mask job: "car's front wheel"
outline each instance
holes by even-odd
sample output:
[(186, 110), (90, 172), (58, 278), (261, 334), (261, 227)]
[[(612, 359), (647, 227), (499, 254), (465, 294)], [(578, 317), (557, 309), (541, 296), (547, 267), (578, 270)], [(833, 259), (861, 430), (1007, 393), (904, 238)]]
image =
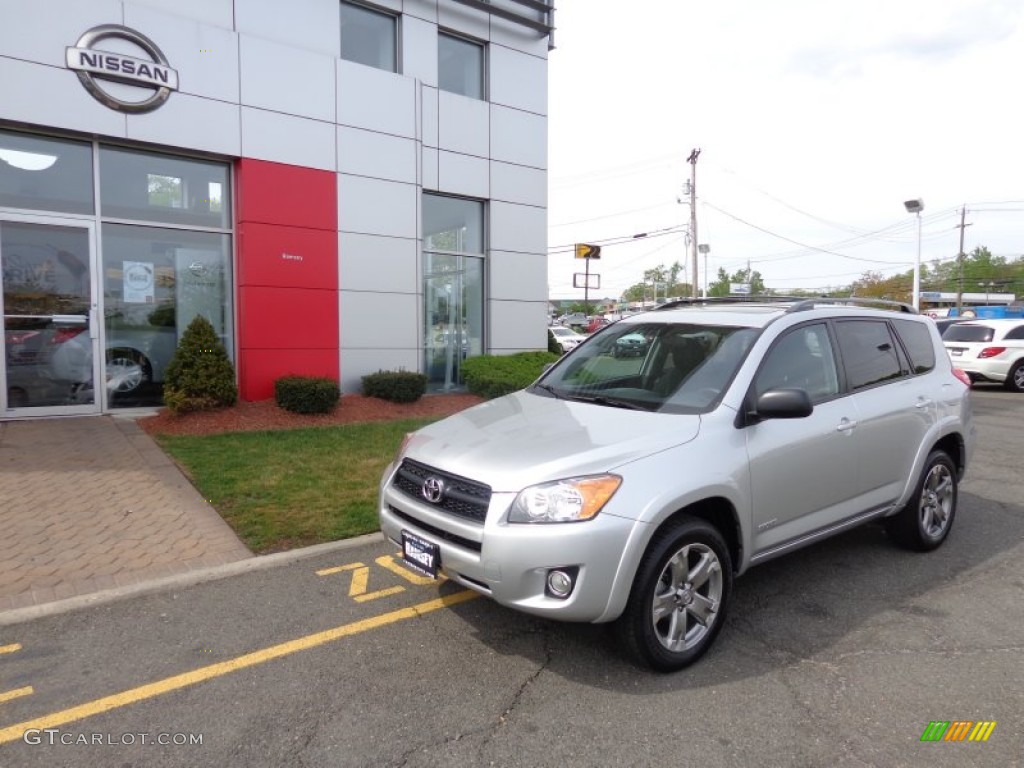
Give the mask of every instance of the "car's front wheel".
[(958, 497), (957, 469), (951, 457), (943, 451), (933, 451), (926, 461), (914, 495), (906, 507), (889, 520), (887, 528), (895, 540), (905, 547), (919, 551), (930, 551), (941, 545), (950, 532), (955, 516)]
[(1005, 387), (1011, 391), (1024, 392), (1024, 360), (1020, 360), (1014, 365), (1005, 381)]
[(732, 563), (728, 547), (717, 529), (702, 520), (685, 519), (656, 534), (639, 566), (626, 609), (616, 624), (616, 631), (627, 652), (636, 660), (660, 671), (675, 671), (694, 663), (710, 647), (723, 625), (732, 587)]
[(114, 348), (107, 351), (106, 360), (106, 375), (108, 392), (112, 395), (116, 394), (125, 395), (135, 392), (143, 383), (149, 381), (151, 377), (151, 369), (148, 360), (136, 350), (123, 348)]

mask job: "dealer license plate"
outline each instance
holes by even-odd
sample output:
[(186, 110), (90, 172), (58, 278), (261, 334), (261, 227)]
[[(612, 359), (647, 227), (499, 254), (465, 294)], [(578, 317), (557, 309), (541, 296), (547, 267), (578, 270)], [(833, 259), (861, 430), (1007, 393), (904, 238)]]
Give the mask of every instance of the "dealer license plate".
[(962, 356), (964, 349), (954, 348), (949, 349), (951, 356)]
[(432, 578), (437, 578), (440, 556), (439, 546), (405, 530), (402, 530), (402, 552), (404, 563), (411, 568)]

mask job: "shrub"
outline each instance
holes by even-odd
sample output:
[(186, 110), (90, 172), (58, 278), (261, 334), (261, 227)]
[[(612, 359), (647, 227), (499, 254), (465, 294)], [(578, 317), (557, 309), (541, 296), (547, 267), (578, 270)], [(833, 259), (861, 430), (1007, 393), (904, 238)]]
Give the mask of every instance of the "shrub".
[(463, 373), (470, 392), (486, 398), (495, 398), (524, 388), (532, 383), (543, 371), (545, 366), (557, 361), (561, 355), (544, 351), (531, 351), (505, 355), (486, 355), (467, 359), (463, 364)]
[(547, 352), (558, 355), (563, 354), (563, 349), (556, 339), (552, 331), (548, 328), (547, 335)]
[(290, 375), (275, 380), (275, 400), (279, 406), (289, 411), (302, 414), (329, 413), (337, 404), (341, 395), (338, 382), (332, 378), (295, 375)]
[(362, 387), (364, 395), (400, 403), (407, 403), (416, 401), (425, 393), (428, 379), (426, 375), (405, 371), (380, 371), (362, 377)]
[(211, 410), (232, 405), (237, 401), (237, 391), (234, 368), (212, 325), (205, 317), (197, 316), (188, 326), (180, 338), (177, 348), (165, 372), (163, 396), (165, 405), (174, 413)]

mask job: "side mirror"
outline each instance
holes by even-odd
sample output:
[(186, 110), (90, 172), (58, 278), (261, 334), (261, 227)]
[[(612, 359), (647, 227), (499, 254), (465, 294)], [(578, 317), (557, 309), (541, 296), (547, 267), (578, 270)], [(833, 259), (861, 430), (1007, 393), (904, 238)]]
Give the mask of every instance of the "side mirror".
[(809, 416), (813, 411), (813, 406), (806, 391), (802, 389), (788, 388), (779, 388), (766, 391), (757, 398), (753, 410), (746, 412), (746, 423), (751, 424), (770, 419), (784, 419), (803, 418)]

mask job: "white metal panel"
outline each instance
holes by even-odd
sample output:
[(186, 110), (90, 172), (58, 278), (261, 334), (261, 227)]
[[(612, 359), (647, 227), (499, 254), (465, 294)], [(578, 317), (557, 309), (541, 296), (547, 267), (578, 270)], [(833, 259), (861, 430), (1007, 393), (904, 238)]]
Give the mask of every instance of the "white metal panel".
[(339, 300), (340, 346), (342, 350), (357, 349), (415, 349), (418, 344), (418, 297), (412, 294), (365, 292), (341, 290)]
[(235, 27), (239, 33), (275, 41), (306, 50), (326, 53), (333, 57), (340, 56), (340, 11), (338, 2), (326, 2), (322, 0), (289, 0), (285, 5), (278, 0), (235, 0)]
[(494, 299), (521, 300), (546, 300), (548, 293), (548, 256), (544, 253), (513, 253), (491, 250), (488, 257), (488, 264), (490, 279), (490, 296)]
[(406, 16), (412, 16), (436, 24), (438, 19), (437, 0), (404, 0), (403, 7), (403, 11)]
[(342, 349), (340, 357), (340, 389), (346, 393), (360, 393), (362, 388), (362, 376), (383, 370), (392, 371), (403, 370), (419, 372), (422, 366), (422, 352), (418, 349), (362, 349), (352, 350)]
[(438, 91), (439, 105), (439, 148), (451, 151), (483, 157), (488, 157), (490, 150), (490, 116), (489, 103), (444, 91)]
[(547, 253), (547, 209), (507, 203), (492, 200), (490, 207), (490, 249), (529, 253)]
[(438, 23), (440, 27), (482, 41), (488, 41), (490, 37), (490, 14), (474, 9), (453, 0), (439, 0), (438, 11)]
[(423, 143), (431, 147), (437, 147), (439, 142), (439, 92), (437, 88), (425, 86), (421, 88), (421, 113), (420, 136)]
[(122, 23), (122, 4), (113, 0), (97, 0), (87, 3), (76, 0), (50, 0), (43, 2), (36, 0), (0, 0), (0, 55), (65, 68), (65, 47), (75, 45), (79, 37), (88, 29), (99, 24)]
[(547, 168), (547, 120), (544, 116), (491, 104), (491, 155), (492, 159), (538, 168)]
[(416, 112), (415, 83), (413, 79), (367, 66), (339, 59), (336, 63), (337, 69), (337, 124), (412, 138), (416, 138)]
[(491, 45), (490, 50), (489, 68), (490, 84), (490, 102), (539, 114), (548, 114), (548, 71), (547, 60), (499, 46)]
[(337, 126), (337, 152), (339, 172), (413, 184), (417, 182), (416, 153), (416, 144), (414, 140), (360, 129)]
[(331, 123), (242, 106), (241, 119), (242, 156), (300, 166), (332, 171), (336, 170), (335, 126)]
[(425, 84), (436, 87), (438, 83), (438, 46), (436, 25), (410, 16), (405, 16), (402, 21), (401, 44), (402, 73), (406, 76), (415, 78)]
[[(234, 28), (234, 0), (126, 0), (125, 5), (142, 5), (160, 9), (175, 15), (230, 30)], [(93, 0), (89, 0), (88, 5), (93, 6), (97, 4)], [(79, 0), (78, 4), (87, 5)]]
[(125, 115), (103, 106), (86, 91), (72, 71), (39, 64), (0, 57), (0, 109), (5, 119), (51, 127), (81, 131), (115, 137), (124, 138), (126, 129)]
[(548, 303), (546, 299), (537, 301), (516, 301), (492, 300), (488, 301), (490, 337), (489, 351), (498, 354), (527, 350), (543, 350), (547, 348), (546, 337)]
[(152, 112), (127, 116), (127, 138), (184, 148), (237, 156), (241, 153), (241, 141), (239, 127), (239, 109), (237, 105), (181, 93), (174, 94), (163, 107)]
[(439, 154), (438, 175), (438, 190), (447, 193), (485, 199), (490, 198), (489, 164), (488, 159), (450, 152), (441, 150)]
[(335, 84), (334, 59), (327, 55), (303, 50), (294, 47), (242, 35), (240, 39), (241, 81), (241, 101), (245, 105), (333, 122), (335, 115)]
[(548, 36), (524, 26), (496, 17), (492, 17), (490, 31), (490, 38), (492, 45), (499, 45), (521, 51), (536, 56), (544, 58), (548, 58)]
[(339, 286), (345, 291), (371, 291), (395, 293), (418, 293), (421, 287), (417, 279), (418, 241), (413, 239), (389, 237), (341, 232), (339, 236)]
[(547, 171), (533, 168), (494, 161), (491, 161), (491, 197), (497, 200), (541, 207), (547, 206)]
[(437, 191), (439, 188), (439, 150), (423, 146), (421, 152), (422, 160), (422, 164), (421, 168), (422, 172), (421, 183), (424, 189)]
[(236, 103), (239, 97), (238, 35), (230, 30), (184, 18), (145, 6), (128, 3), (125, 7), (125, 24), (149, 36), (161, 49), (179, 75), (179, 90), (184, 93)]
[(414, 185), (340, 174), (338, 180), (339, 231), (383, 235), (416, 239), (418, 233), (417, 218), (418, 187)]

